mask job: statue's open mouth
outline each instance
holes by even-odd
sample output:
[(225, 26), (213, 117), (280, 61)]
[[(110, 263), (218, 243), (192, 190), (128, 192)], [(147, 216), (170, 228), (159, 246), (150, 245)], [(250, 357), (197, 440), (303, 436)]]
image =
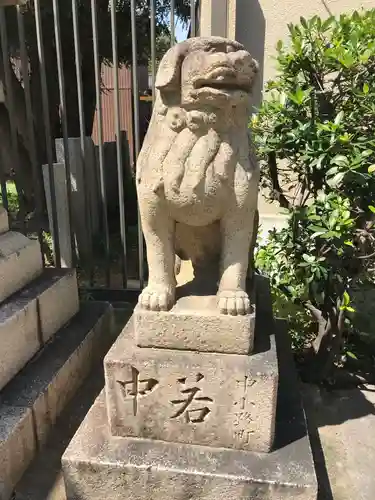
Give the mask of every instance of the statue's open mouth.
[(251, 89), (251, 82), (243, 79), (239, 82), (238, 76), (235, 71), (230, 68), (218, 68), (214, 70), (204, 78), (197, 79), (194, 86), (199, 90), (210, 90), (227, 93), (231, 93), (239, 91), (249, 93)]
[(212, 89), (227, 92), (242, 91), (248, 93), (249, 91), (249, 87), (242, 84), (236, 81), (214, 80), (206, 80), (200, 83), (196, 88), (199, 89)]

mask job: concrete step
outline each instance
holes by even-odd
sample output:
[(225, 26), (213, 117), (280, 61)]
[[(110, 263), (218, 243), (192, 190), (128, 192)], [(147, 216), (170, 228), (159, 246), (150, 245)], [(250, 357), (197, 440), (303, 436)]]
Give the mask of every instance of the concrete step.
[(0, 500), (9, 500), (16, 484), (32, 460), (45, 443), (49, 433), (59, 415), (78, 389), (92, 368), (105, 354), (113, 342), (116, 331), (113, 310), (109, 304), (98, 302), (82, 303), (81, 311), (63, 328), (59, 331), (51, 342), (47, 343), (34, 359), (4, 388), (0, 395)]
[(29, 239), (22, 234), (10, 231), (0, 235), (0, 304), (11, 295), (19, 290), (41, 274), (43, 268), (41, 251), (38, 241)]
[(42, 275), (33, 281), (27, 286), (10, 297), (0, 305), (0, 361), (0, 390), (9, 382), (50, 338), (55, 333), (78, 312), (79, 304), (75, 270), (59, 270), (49, 269), (44, 271)]
[(4, 208), (0, 206), (0, 234), (7, 232), (9, 229), (8, 220), (8, 216), (7, 212)]

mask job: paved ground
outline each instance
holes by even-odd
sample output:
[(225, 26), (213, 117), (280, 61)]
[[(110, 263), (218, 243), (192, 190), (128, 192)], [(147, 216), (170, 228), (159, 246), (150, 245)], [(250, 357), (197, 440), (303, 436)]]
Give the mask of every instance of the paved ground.
[[(319, 500), (375, 500), (375, 476), (374, 472), (375, 456), (375, 386), (362, 390), (356, 389), (329, 393), (312, 386), (303, 386), (302, 390), (308, 417), (320, 487)], [(60, 417), (46, 447), (29, 468), (16, 490), (14, 500), (66, 500), (60, 465), (60, 458), (94, 400), (104, 385), (103, 371), (101, 366), (96, 366), (81, 389)], [(124, 322), (128, 316), (126, 312), (123, 317)]]
[[(319, 500), (375, 500), (375, 476), (374, 472), (375, 456), (375, 386), (370, 386), (363, 390), (356, 389), (336, 391), (330, 393), (311, 386), (303, 387), (305, 406), (309, 420), (314, 447), (316, 463), (321, 490)], [(317, 429), (324, 455), (319, 450), (319, 441), (316, 430)]]
[(66, 500), (65, 490), (61, 470), (60, 460), (63, 453), (79, 426), (81, 422), (104, 385), (104, 375), (101, 365), (94, 368), (82, 387), (60, 417), (43, 452), (38, 454), (37, 458), (31, 465), (16, 489), (14, 500)]

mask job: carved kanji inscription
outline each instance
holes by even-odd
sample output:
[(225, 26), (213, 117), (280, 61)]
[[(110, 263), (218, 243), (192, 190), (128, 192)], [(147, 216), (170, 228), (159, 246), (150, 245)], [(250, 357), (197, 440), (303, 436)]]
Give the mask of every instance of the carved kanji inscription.
[(120, 386), (122, 395), (124, 400), (132, 400), (133, 404), (133, 413), (136, 417), (138, 409), (139, 399), (148, 395), (155, 389), (158, 384), (158, 380), (151, 378), (144, 378), (140, 377), (139, 372), (136, 368), (132, 367), (132, 375), (131, 379), (127, 380), (117, 380), (118, 385)]
[(183, 397), (179, 399), (173, 400), (171, 402), (177, 409), (171, 418), (174, 419), (182, 416), (185, 420), (186, 423), (202, 423), (211, 411), (209, 406), (213, 403), (213, 399), (204, 395), (202, 390), (199, 386), (199, 382), (205, 377), (199, 373), (195, 377), (195, 379), (192, 384), (189, 383), (188, 378), (184, 378), (178, 379), (178, 383), (180, 386), (180, 391)]
[(253, 421), (252, 414), (253, 401), (249, 397), (249, 389), (253, 387), (256, 381), (251, 379), (246, 375), (243, 379), (236, 382), (239, 389), (239, 399), (234, 403), (235, 409), (233, 417), (234, 435), (235, 439), (240, 441), (245, 444), (249, 444), (251, 435), (255, 433), (252, 429), (252, 425)]

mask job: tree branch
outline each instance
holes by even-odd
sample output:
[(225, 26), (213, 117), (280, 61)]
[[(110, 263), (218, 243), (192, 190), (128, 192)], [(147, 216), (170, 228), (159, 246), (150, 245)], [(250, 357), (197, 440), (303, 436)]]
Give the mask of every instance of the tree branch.
[(268, 155), (268, 163), (269, 171), (272, 182), (272, 191), (271, 195), (274, 200), (278, 201), (282, 208), (292, 209), (291, 204), (285, 196), (280, 185), (278, 176), (276, 156), (276, 152), (270, 152)]

